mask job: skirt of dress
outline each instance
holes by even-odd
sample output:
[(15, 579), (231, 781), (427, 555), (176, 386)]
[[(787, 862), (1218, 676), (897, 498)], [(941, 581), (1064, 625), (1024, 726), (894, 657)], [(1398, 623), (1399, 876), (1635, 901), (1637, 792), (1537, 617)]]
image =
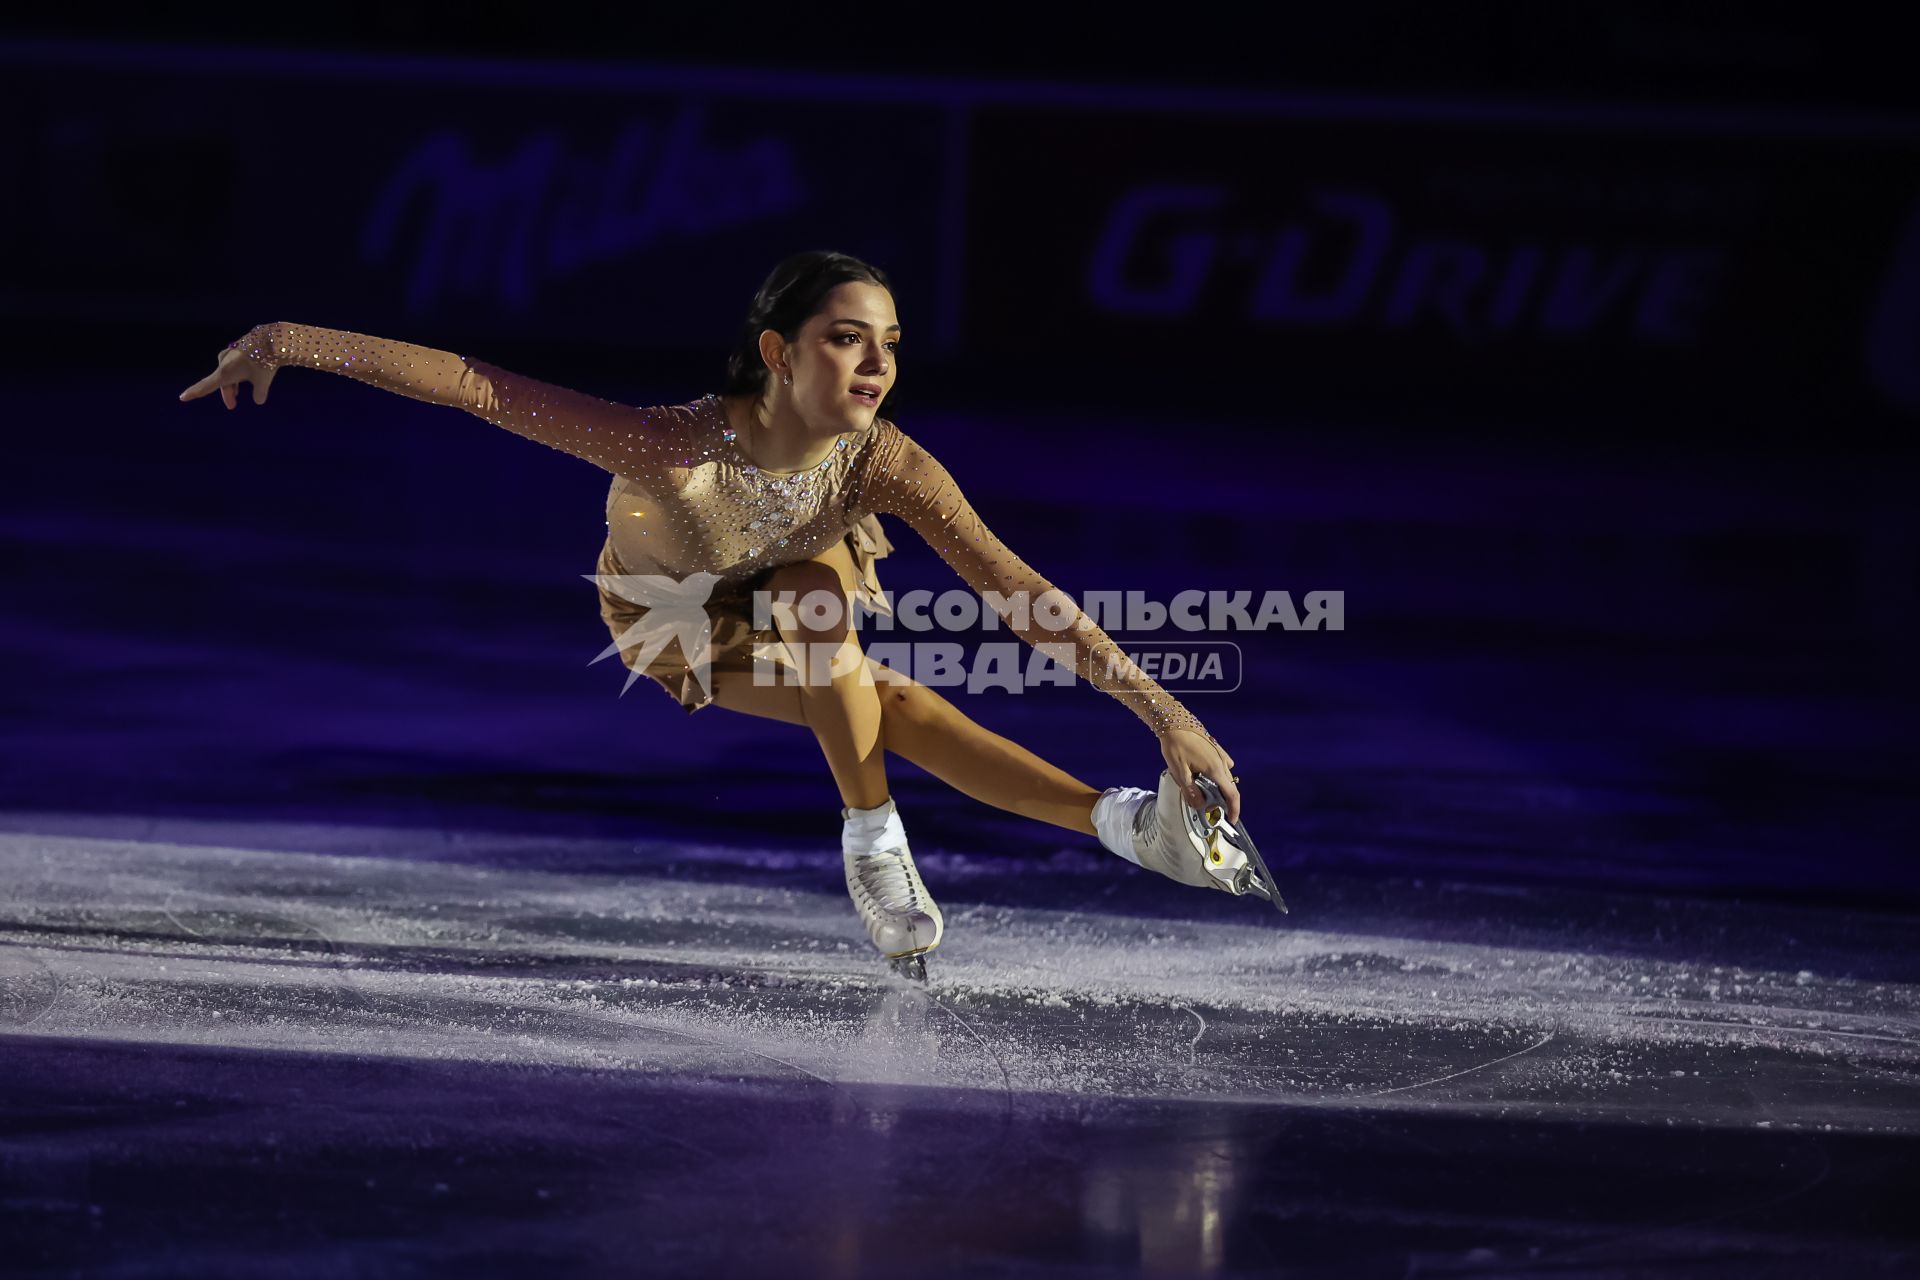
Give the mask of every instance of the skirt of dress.
[[(721, 672), (754, 672), (757, 659), (799, 671), (799, 665), (775, 627), (753, 627), (752, 593), (761, 588), (776, 566), (737, 585), (716, 591), (703, 606), (711, 624), (708, 679)], [(703, 686), (677, 636), (660, 648), (644, 666), (635, 667), (642, 655), (641, 645), (622, 643), (626, 632), (651, 610), (599, 586), (600, 612), (616, 644), (620, 644), (623, 664), (652, 679), (690, 714), (712, 703), (711, 688)], [(856, 593), (864, 607), (875, 613), (891, 612), (878, 582), (876, 562), (893, 549), (876, 515), (869, 514), (849, 528), (844, 538), (857, 572)], [(595, 572), (602, 576), (623, 576), (627, 573), (608, 539), (601, 551)]]

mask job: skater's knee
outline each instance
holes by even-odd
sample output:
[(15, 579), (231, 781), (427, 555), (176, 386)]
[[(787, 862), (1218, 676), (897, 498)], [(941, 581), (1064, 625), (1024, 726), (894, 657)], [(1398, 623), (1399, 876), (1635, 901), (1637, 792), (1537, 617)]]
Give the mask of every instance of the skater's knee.
[(846, 585), (834, 567), (819, 561), (805, 561), (778, 568), (767, 576), (765, 589), (772, 593), (768, 602), (779, 629), (810, 640), (839, 639), (847, 635), (851, 620)]
[(818, 590), (844, 595), (842, 579), (833, 566), (817, 560), (807, 560), (779, 567), (769, 572), (766, 579), (768, 587), (779, 592), (793, 592), (799, 595)]

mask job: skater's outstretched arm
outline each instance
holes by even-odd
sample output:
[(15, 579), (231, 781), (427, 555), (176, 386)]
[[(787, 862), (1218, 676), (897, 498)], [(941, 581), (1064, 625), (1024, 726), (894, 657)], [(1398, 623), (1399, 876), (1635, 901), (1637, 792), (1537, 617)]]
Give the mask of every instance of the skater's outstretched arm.
[(336, 373), (415, 399), (460, 408), (491, 423), (590, 462), (611, 473), (640, 477), (680, 450), (679, 415), (691, 412), (678, 406), (639, 408), (618, 404), (438, 349), (350, 331), (285, 322), (257, 325), (220, 353), (217, 370), (182, 394), (185, 401), (219, 390), (229, 410), (237, 406), (236, 383), (252, 381), (255, 404), (265, 404), (267, 387), (280, 366), (295, 365)]
[[(935, 457), (890, 421), (882, 420), (880, 433), (862, 467), (854, 500), (859, 509), (896, 515), (906, 521), (977, 593), (996, 592), (1006, 598), (1009, 608), (995, 610), (1030, 645), (1069, 643), (1075, 647), (1076, 672), (1129, 707), (1155, 732), (1172, 763), (1175, 755), (1206, 770), (1227, 788), (1232, 761), (1195, 716), (1128, 658), (1067, 593), (1058, 590), (996, 537), (969, 503), (951, 474)], [(1042, 603), (1052, 603), (1071, 624), (1055, 632), (1040, 622)], [(1184, 734), (1196, 736), (1210, 746), (1200, 748), (1176, 741)], [(1023, 595), (1028, 607), (1024, 627), (1015, 608)], [(1183, 786), (1189, 780), (1176, 769)]]

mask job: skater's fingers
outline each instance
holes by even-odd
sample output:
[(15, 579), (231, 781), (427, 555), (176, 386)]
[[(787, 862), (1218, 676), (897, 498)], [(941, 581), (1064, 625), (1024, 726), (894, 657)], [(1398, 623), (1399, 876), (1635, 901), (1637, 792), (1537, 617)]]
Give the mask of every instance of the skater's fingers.
[(198, 381), (182, 392), (178, 398), (183, 401), (187, 401), (199, 398), (213, 391), (217, 383), (218, 374), (216, 373)]
[(1196, 771), (1210, 773), (1216, 771), (1219, 754), (1204, 736), (1188, 730), (1176, 730), (1169, 733), (1163, 741), (1163, 752), (1169, 776), (1189, 805), (1197, 811), (1204, 812), (1206, 799), (1195, 781)]
[(252, 360), (237, 349), (227, 348), (218, 353), (215, 371), (191, 385), (178, 396), (183, 402), (203, 397), (217, 390), (229, 411), (238, 407), (238, 383), (249, 382), (253, 385), (253, 397), (256, 404), (265, 404), (274, 368)]
[(1233, 758), (1225, 752), (1224, 748), (1218, 748), (1224, 766), (1216, 782), (1228, 804), (1229, 809), (1228, 820), (1237, 826), (1240, 812), (1240, 800)]
[(228, 370), (229, 361), (217, 359), (214, 371), (191, 385), (179, 395), (180, 400), (185, 401), (196, 399), (212, 393), (233, 379)]
[(1175, 785), (1189, 804), (1197, 808), (1200, 803), (1200, 792), (1194, 782), (1191, 768), (1176, 755), (1169, 755), (1168, 770)]
[(1240, 810), (1240, 797), (1238, 789), (1230, 775), (1216, 781), (1227, 804), (1227, 820), (1238, 826)]
[[(1228, 821), (1237, 824), (1239, 811), (1239, 793), (1230, 771), (1209, 765), (1199, 770), (1220, 792), (1226, 807), (1226, 816)], [(1196, 784), (1195, 793), (1200, 792)]]

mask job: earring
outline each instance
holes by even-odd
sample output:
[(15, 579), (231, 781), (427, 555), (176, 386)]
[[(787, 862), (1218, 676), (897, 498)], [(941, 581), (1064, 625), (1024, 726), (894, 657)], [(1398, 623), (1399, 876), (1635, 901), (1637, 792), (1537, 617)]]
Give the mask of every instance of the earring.
[(783, 385), (791, 385), (792, 381), (791, 374), (783, 376)]

